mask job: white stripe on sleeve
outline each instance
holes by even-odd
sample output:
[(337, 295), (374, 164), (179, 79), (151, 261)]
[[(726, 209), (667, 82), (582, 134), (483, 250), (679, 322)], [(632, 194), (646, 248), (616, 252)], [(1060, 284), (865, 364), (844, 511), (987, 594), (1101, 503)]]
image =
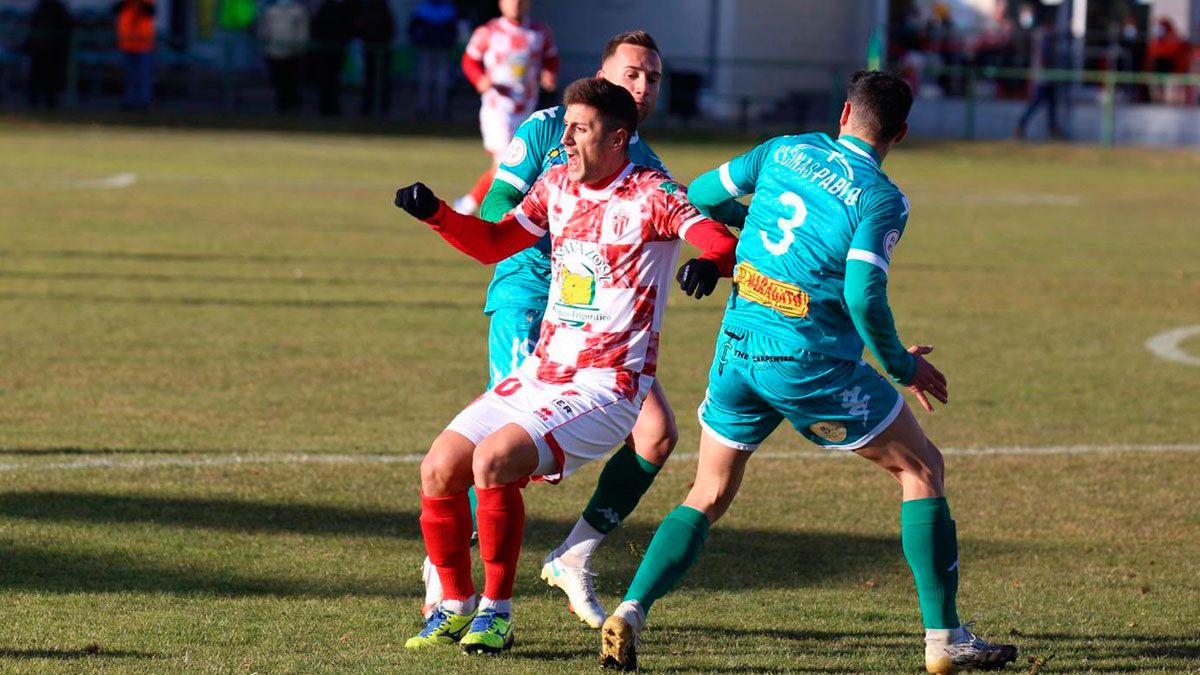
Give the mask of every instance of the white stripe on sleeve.
[(512, 173), (503, 169), (497, 169), (494, 178), (502, 181), (510, 185), (523, 193), (528, 192), (529, 186), (524, 180)]
[(745, 194), (733, 181), (730, 172), (728, 161), (720, 166), (719, 170), (719, 174), (722, 185), (731, 196), (736, 198)]
[(679, 230), (679, 237), (682, 239), (686, 239), (686, 234), (692, 225), (705, 219), (705, 215), (699, 214), (689, 219), (682, 224)]
[(547, 233), (546, 229), (538, 226), (518, 208), (513, 211), (513, 213), (517, 220), (525, 230), (539, 237), (543, 236)]
[(889, 265), (888, 261), (874, 253), (863, 249), (850, 249), (847, 256), (847, 260), (857, 260), (875, 265), (883, 271), (886, 275), (889, 271)]

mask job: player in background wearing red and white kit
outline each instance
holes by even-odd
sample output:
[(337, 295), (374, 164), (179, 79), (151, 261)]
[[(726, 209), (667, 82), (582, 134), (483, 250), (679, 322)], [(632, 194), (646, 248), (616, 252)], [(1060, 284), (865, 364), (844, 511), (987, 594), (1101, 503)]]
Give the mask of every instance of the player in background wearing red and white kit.
[[(552, 283), (537, 347), (518, 369), (463, 410), (435, 440), (421, 466), (422, 511), (420, 521), (425, 545), (443, 586), (443, 598), (419, 634), (405, 643), (409, 650), (458, 642), (467, 653), (498, 653), (513, 645), (512, 592), (526, 517), (521, 489), (532, 477), (557, 482), (588, 462), (603, 456), (628, 437), (655, 378), (660, 329), (681, 237), (701, 249), (702, 254), (681, 266), (677, 277), (685, 292), (698, 298), (711, 293), (720, 276), (730, 276), (737, 241), (725, 227), (700, 214), (686, 199), (686, 191), (662, 172), (630, 163), (627, 146), (637, 128), (638, 110), (630, 92), (604, 79), (585, 79), (567, 87), (563, 143), (569, 160), (546, 171), (514, 210), (496, 223), (454, 213), (420, 182), (397, 191), (396, 204), (427, 223), (454, 247), (489, 265), (533, 244), (549, 231)], [(477, 608), (469, 545), (473, 528), (467, 491), (473, 483), (476, 492), (479, 548), (485, 571), (485, 586)]]
[(480, 125), (485, 150), (492, 156), (492, 165), (479, 178), (469, 194), (457, 199), (453, 207), (460, 213), (474, 214), (483, 200), (492, 182), (501, 159), (508, 147), (518, 126), (536, 109), (540, 87), (551, 92), (557, 87), (559, 59), (549, 28), (543, 24), (529, 19), (531, 0), (498, 0), (502, 16), (487, 22), (474, 31), (462, 58), (462, 68), (465, 75), (481, 96)]

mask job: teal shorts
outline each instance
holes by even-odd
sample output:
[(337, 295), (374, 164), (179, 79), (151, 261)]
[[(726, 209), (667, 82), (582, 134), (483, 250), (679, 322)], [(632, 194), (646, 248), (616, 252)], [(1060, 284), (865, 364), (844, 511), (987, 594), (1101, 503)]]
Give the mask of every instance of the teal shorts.
[(719, 331), (705, 399), (699, 408), (700, 423), (709, 434), (726, 446), (745, 451), (755, 450), (785, 418), (805, 437), (822, 447), (854, 451), (867, 444), (893, 422), (903, 407), (903, 398), (890, 382), (863, 361), (847, 361), (793, 348), (785, 349), (778, 341), (754, 334), (744, 328), (723, 325)]
[(488, 390), (510, 375), (533, 351), (539, 336), (545, 306), (539, 308), (501, 307), (490, 314), (488, 355), (489, 361), (489, 377)]

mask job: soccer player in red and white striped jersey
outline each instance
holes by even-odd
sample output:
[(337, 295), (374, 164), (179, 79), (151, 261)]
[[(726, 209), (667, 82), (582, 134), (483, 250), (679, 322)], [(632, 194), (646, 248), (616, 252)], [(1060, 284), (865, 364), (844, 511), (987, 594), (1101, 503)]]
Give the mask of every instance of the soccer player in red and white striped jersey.
[[(452, 245), (485, 264), (497, 262), (550, 234), (552, 279), (549, 299), (536, 350), (517, 370), (462, 411), (436, 439), (422, 465), (422, 530), (427, 550), (443, 585), (443, 600), (420, 633), (405, 644), (410, 649), (459, 641), (466, 652), (497, 653), (512, 645), (512, 590), (524, 526), (523, 486), (532, 478), (556, 482), (625, 441), (655, 378), (661, 323), (681, 238), (701, 248), (702, 254), (684, 264), (676, 276), (685, 292), (698, 298), (711, 293), (719, 277), (731, 275), (736, 240), (725, 227), (707, 218), (687, 202), (685, 190), (661, 172), (629, 163), (627, 146), (637, 126), (637, 107), (628, 91), (603, 79), (579, 80), (567, 89), (564, 143), (569, 161), (545, 172), (518, 207), (496, 224), (456, 213), (419, 183), (398, 190), (396, 204), (424, 221)], [(477, 608), (470, 561), (471, 515), (466, 490), (476, 488), (479, 546), (485, 569), (485, 586)]]
[(518, 127), (537, 107), (539, 87), (551, 92), (556, 88), (559, 59), (549, 28), (543, 23), (528, 19), (532, 0), (499, 0), (500, 16), (478, 27), (469, 40), (461, 62), (464, 74), (481, 96), (480, 125), (485, 150), (493, 157), (492, 165), (480, 177), (470, 193), (456, 201), (455, 208), (463, 213), (473, 214), (481, 203), (492, 182), (496, 170)]

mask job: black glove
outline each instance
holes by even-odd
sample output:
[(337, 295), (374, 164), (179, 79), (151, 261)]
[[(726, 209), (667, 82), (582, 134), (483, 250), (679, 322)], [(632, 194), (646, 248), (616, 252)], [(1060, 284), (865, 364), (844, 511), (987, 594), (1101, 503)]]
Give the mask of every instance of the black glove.
[(711, 294), (714, 290), (720, 277), (717, 265), (710, 260), (698, 259), (690, 259), (679, 268), (676, 278), (685, 294), (699, 299)]
[(420, 220), (425, 220), (431, 217), (437, 212), (439, 205), (439, 200), (427, 186), (420, 182), (417, 182), (399, 189), (396, 193), (395, 205)]

